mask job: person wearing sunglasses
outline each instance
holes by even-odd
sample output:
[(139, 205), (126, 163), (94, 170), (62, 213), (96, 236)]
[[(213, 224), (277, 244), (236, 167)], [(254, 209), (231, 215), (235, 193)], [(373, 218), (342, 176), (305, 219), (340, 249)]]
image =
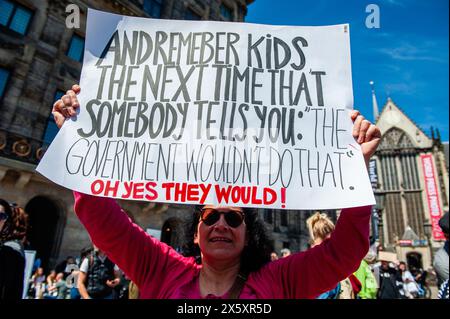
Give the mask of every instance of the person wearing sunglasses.
[[(208, 205), (196, 208), (187, 235), (190, 241), (185, 245), (186, 256), (182, 255), (172, 248), (149, 235), (132, 221), (113, 199), (100, 197), (74, 192), (75, 201), (74, 210), (95, 244), (108, 255), (139, 288), (141, 298), (176, 298), (180, 299), (219, 298), (232, 299), (315, 298), (322, 293), (331, 289), (339, 282), (354, 272), (359, 266), (369, 247), (369, 230), (371, 206), (344, 209), (329, 240), (309, 250), (270, 262), (270, 255), (273, 249), (263, 223), (254, 209)], [(353, 135), (361, 147), (366, 163), (375, 151), (380, 141), (381, 134), (379, 129), (368, 121), (357, 111), (352, 111), (351, 118), (354, 122)], [(75, 85), (62, 98), (55, 103), (52, 111), (57, 125), (61, 127), (66, 119), (76, 115), (79, 104), (76, 96), (80, 91), (80, 87)]]

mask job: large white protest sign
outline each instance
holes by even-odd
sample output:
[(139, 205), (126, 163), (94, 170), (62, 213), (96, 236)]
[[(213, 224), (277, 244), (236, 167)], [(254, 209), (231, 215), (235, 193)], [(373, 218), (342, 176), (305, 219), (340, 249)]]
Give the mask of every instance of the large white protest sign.
[(348, 25), (316, 27), (292, 27), (204, 21), (194, 22), (129, 17), (89, 10), (83, 67), (81, 78), (80, 108), (77, 117), (67, 121), (47, 151), (38, 168), (39, 172), (58, 184), (84, 193), (117, 198), (166, 202), (195, 203), (294, 209), (316, 209), (339, 208), (374, 204), (374, 199), (361, 151), (351, 134), (352, 124), (349, 114), (353, 106)]

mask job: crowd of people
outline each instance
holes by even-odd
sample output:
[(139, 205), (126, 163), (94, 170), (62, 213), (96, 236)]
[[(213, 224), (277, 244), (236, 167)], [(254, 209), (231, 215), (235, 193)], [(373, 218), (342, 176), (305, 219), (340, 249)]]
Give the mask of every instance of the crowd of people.
[[(410, 271), (406, 262), (402, 261), (394, 261), (386, 260), (382, 257), (377, 258), (376, 247), (372, 247), (369, 252), (362, 261), (358, 270), (342, 281), (337, 284), (335, 288), (320, 295), (317, 299), (416, 299), (431, 298), (431, 292), (428, 283), (430, 277), (436, 275), (435, 269), (425, 270), (412, 267), (414, 270)], [(271, 261), (286, 257), (281, 253), (275, 251), (271, 253)]]
[[(337, 284), (335, 288), (320, 295), (317, 299), (415, 299), (432, 298), (428, 282), (435, 277), (439, 289), (437, 299), (448, 299), (449, 295), (448, 280), (449, 258), (448, 251), (449, 217), (447, 212), (441, 219), (439, 224), (446, 238), (445, 245), (435, 254), (433, 268), (426, 270), (412, 266), (408, 266), (407, 262), (397, 260), (395, 253), (383, 252), (374, 244), (362, 261), (358, 270), (342, 281)], [(335, 226), (329, 217), (324, 213), (317, 212), (307, 219), (306, 223), (308, 228), (310, 239), (310, 248), (318, 245), (331, 236)], [(282, 248), (279, 253), (272, 251), (271, 256), (272, 261), (289, 256), (292, 252), (287, 248)]]
[[(281, 250), (281, 259), (273, 249), (271, 238), (256, 210), (248, 208), (206, 205), (194, 207), (182, 253), (150, 236), (134, 224), (113, 199), (97, 197), (74, 192), (74, 210), (93, 242), (93, 247), (82, 251), (79, 258), (69, 257), (47, 273), (36, 262), (34, 272), (26, 286), (28, 298), (47, 299), (126, 299), (131, 297), (190, 299), (210, 298), (237, 299), (299, 299), (308, 298), (331, 299), (383, 299), (416, 298), (421, 296), (419, 277), (408, 269), (406, 263), (384, 258), (385, 254), (369, 249), (369, 227), (371, 215), (371, 206), (347, 208), (342, 211), (335, 225), (326, 214), (317, 212), (306, 221), (310, 239), (310, 248), (303, 252), (292, 252), (286, 248)], [(0, 203), (0, 292), (2, 298), (20, 299), (24, 285), (19, 278), (21, 273), (23, 281), (24, 258), (23, 246), (26, 241), (27, 217), (23, 210), (3, 200)], [(353, 122), (353, 136), (360, 145), (366, 165), (380, 143), (381, 131), (368, 121), (357, 111), (352, 111), (350, 117)], [(66, 119), (76, 115), (79, 104), (76, 96), (80, 91), (80, 87), (76, 85), (54, 104), (53, 113), (57, 124), (60, 128)], [(448, 296), (448, 212), (440, 224), (447, 238), (443, 253), (438, 251), (439, 268), (446, 268), (446, 278), (442, 278), (443, 289), (438, 296)], [(10, 289), (12, 285), (16, 285), (16, 291)]]
[[(89, 260), (94, 260), (95, 256), (103, 256), (107, 259), (102, 252), (89, 247), (82, 250), (80, 256), (76, 258), (69, 256), (46, 275), (43, 268), (39, 266), (39, 262), (35, 263), (34, 270), (29, 282), (27, 298), (32, 299), (88, 299), (92, 298), (107, 299), (137, 299), (139, 289), (114, 265), (110, 266), (110, 272), (104, 282), (111, 280), (116, 280), (117, 284), (111, 284), (111, 288), (100, 282), (88, 284), (88, 281), (81, 281), (86, 283), (82, 289), (84, 293), (80, 294), (79, 278), (80, 271), (87, 276), (92, 272), (99, 271), (89, 267)], [(377, 259), (375, 251), (371, 249), (364, 259), (356, 272), (338, 284), (334, 289), (319, 296), (317, 299), (411, 299), (430, 298), (425, 278), (430, 275), (428, 271), (414, 268), (410, 271), (405, 261), (395, 262)], [(279, 254), (274, 250), (271, 254), (272, 261), (289, 256), (292, 252), (285, 247)], [(324, 214), (320, 214), (322, 219), (329, 220)]]
[(80, 252), (80, 256), (76, 258), (69, 256), (46, 274), (40, 265), (39, 258), (34, 264), (32, 276), (28, 281), (27, 299), (137, 299), (137, 289), (117, 266), (109, 260), (103, 252), (94, 246), (85, 248)]
[[(430, 298), (430, 290), (427, 286), (427, 277), (437, 276), (439, 291), (438, 298), (448, 299), (448, 213), (446, 213), (439, 223), (446, 237), (445, 245), (435, 254), (433, 269), (425, 270), (411, 267), (405, 262), (392, 258), (393, 253), (378, 251), (377, 246), (372, 246), (355, 272), (340, 282), (332, 289), (318, 296), (319, 299), (403, 299)], [(33, 299), (138, 299), (139, 289), (101, 250), (94, 246), (83, 249), (77, 257), (69, 256), (46, 273), (40, 265), (40, 259), (36, 260), (33, 266), (32, 276), (28, 278), (26, 298)], [(0, 198), (0, 299), (22, 299), (24, 269), (25, 265), (24, 249), (29, 218), (23, 209)], [(326, 214), (317, 212), (307, 220), (311, 249), (329, 239), (336, 226)], [(293, 255), (288, 248), (282, 248), (280, 252), (272, 251), (269, 260), (274, 261)]]
[(27, 238), (27, 231), (29, 227), (28, 216), (24, 209), (3, 199), (0, 199), (0, 300), (18, 300), (24, 297), (30, 299), (97, 299), (136, 299), (138, 295), (138, 289), (97, 247), (88, 247), (81, 250), (80, 255), (76, 258), (69, 256), (47, 272), (41, 266), (41, 261), (39, 257), (34, 261), (31, 278), (25, 278), (25, 271), (26, 261), (25, 250), (29, 245)]

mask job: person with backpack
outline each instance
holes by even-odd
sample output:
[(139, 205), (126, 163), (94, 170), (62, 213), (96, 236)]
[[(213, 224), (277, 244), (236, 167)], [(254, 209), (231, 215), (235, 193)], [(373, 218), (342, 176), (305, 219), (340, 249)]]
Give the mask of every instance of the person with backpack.
[(78, 277), (78, 288), (82, 299), (113, 299), (114, 293), (114, 289), (120, 282), (120, 275), (117, 268), (113, 262), (106, 256), (104, 252), (95, 247), (91, 255), (84, 259), (80, 267), (80, 271)]

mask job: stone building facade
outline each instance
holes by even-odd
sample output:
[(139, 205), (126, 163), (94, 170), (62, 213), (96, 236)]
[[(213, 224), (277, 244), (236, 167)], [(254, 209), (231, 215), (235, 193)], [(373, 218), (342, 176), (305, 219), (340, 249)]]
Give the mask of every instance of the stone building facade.
[(378, 186), (376, 190), (377, 205), (381, 214), (380, 232), (380, 242), (384, 249), (396, 252), (399, 260), (407, 261), (410, 266), (425, 268), (430, 267), (432, 262), (432, 252), (443, 246), (443, 238), (436, 235), (437, 226), (436, 222), (443, 213), (449, 209), (449, 182), (448, 167), (445, 154), (445, 144), (441, 140), (438, 131), (433, 130), (429, 136), (417, 125), (389, 98), (376, 122), (382, 133), (382, 139), (379, 147), (375, 155), (378, 180)]
[[(260, 209), (260, 216), (265, 222), (267, 228), (272, 234), (273, 242), (275, 251), (278, 252), (284, 248), (288, 248), (293, 252), (304, 251), (310, 247), (310, 239), (307, 227), (306, 226), (306, 220), (315, 212), (311, 211), (281, 210), (270, 209)], [(322, 210), (321, 213), (326, 213), (334, 223), (337, 219), (337, 212), (334, 210)]]
[[(0, 97), (0, 196), (25, 208), (30, 217), (31, 228), (28, 237), (30, 248), (36, 250), (44, 265), (50, 268), (68, 255), (77, 256), (82, 248), (91, 244), (88, 235), (74, 214), (72, 192), (49, 181), (35, 172), (36, 165), (58, 131), (50, 113), (53, 103), (73, 84), (79, 81), (85, 33), (86, 12), (88, 7), (100, 10), (127, 15), (168, 19), (244, 21), (248, 6), (254, 0), (78, 0), (68, 1), (46, 0), (0, 0)], [(188, 206), (130, 201), (121, 201), (120, 205), (136, 223), (149, 232), (175, 247), (181, 246), (183, 234), (183, 222)], [(304, 220), (309, 215), (293, 211), (260, 210), (260, 214), (266, 221), (268, 228), (273, 231), (274, 245), (277, 250), (287, 247), (294, 251), (306, 249), (308, 241)], [(80, 28), (66, 28), (66, 19), (73, 11), (66, 11), (71, 3), (80, 9)]]

